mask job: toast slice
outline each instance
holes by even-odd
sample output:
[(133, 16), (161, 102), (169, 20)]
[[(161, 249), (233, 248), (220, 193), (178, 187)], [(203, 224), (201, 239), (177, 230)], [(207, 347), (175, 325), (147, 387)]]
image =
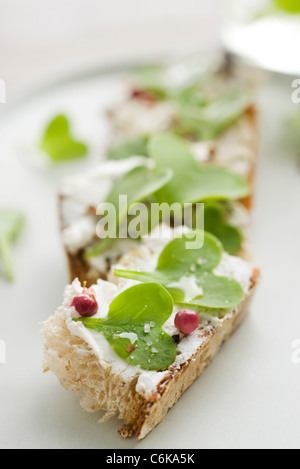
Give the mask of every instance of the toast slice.
[[(101, 255), (86, 259), (86, 249), (96, 241), (96, 225), (99, 219), (95, 217), (97, 206), (104, 201), (115, 181), (127, 172), (141, 164), (149, 165), (149, 159), (144, 157), (130, 157), (126, 159), (107, 161), (84, 173), (63, 182), (60, 192), (59, 199), (60, 222), (63, 242), (68, 262), (70, 281), (78, 277), (81, 282), (87, 281), (89, 285), (96, 283), (98, 278), (106, 279), (111, 266), (115, 263), (127, 252), (136, 248), (137, 243), (130, 239), (117, 241)], [(253, 194), (253, 186), (258, 153), (257, 117), (255, 104), (250, 102), (235, 121), (215, 138), (208, 141), (186, 138), (196, 161), (200, 164), (208, 164), (225, 168), (246, 178), (250, 187), (250, 193), (245, 199), (226, 203), (226, 221), (239, 228), (243, 237), (243, 244), (238, 254), (244, 258), (250, 258), (248, 231)], [(173, 129), (176, 118), (176, 111), (171, 101), (156, 98), (151, 100), (141, 89), (136, 92), (136, 83), (130, 83), (128, 90), (128, 98), (118, 104), (108, 112), (114, 143), (123, 140)], [(251, 87), (248, 80), (228, 62), (216, 66), (214, 71), (205, 82), (205, 87), (210, 96), (219, 95), (235, 88), (247, 90)]]
[[(65, 389), (79, 392), (81, 396), (81, 406), (86, 412), (105, 411), (104, 420), (116, 415), (125, 422), (119, 433), (124, 439), (135, 433), (138, 440), (142, 439), (159, 423), (184, 392), (203, 371), (218, 352), (222, 344), (240, 324), (246, 314), (259, 274), (250, 264), (240, 258), (223, 253), (221, 262), (216, 270), (216, 274), (234, 279), (239, 282), (243, 290), (243, 298), (233, 309), (217, 316), (210, 316), (204, 313), (200, 315), (200, 323), (196, 330), (188, 335), (183, 334), (174, 326), (174, 318), (177, 310), (174, 306), (173, 313), (163, 326), (164, 330), (177, 341), (177, 352), (174, 361), (165, 369), (161, 371), (140, 369), (141, 367), (128, 364), (118, 356), (101, 333), (87, 328), (80, 322), (74, 322), (73, 318), (79, 316), (71, 305), (73, 298), (83, 293), (83, 287), (77, 279), (66, 288), (63, 305), (45, 323), (42, 331), (44, 338), (44, 363), (45, 371), (52, 370), (56, 375)], [(104, 317), (112, 301), (121, 293), (131, 288), (135, 281), (115, 278), (112, 271), (110, 277), (111, 282), (100, 280), (93, 287), (99, 306), (99, 317)], [(144, 247), (126, 255), (117, 267), (142, 269), (155, 263), (164, 243), (159, 245)]]

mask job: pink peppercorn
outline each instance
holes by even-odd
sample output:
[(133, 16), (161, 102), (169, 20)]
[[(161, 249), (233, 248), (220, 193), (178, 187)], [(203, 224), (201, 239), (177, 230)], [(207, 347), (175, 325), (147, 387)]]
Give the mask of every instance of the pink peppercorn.
[(80, 316), (85, 317), (90, 317), (95, 315), (98, 311), (98, 304), (96, 299), (94, 290), (90, 289), (86, 290), (84, 286), (84, 290), (82, 294), (74, 298), (72, 303), (71, 304), (72, 307), (74, 307)]
[(185, 334), (189, 334), (196, 330), (198, 326), (200, 321), (199, 316), (196, 311), (185, 309), (183, 309), (176, 314), (175, 321), (175, 327)]

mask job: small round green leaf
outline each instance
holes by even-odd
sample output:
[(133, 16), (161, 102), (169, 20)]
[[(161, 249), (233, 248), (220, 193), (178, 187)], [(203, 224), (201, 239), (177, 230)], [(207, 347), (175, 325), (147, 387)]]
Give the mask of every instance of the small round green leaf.
[(172, 338), (162, 329), (162, 325), (165, 323), (172, 313), (174, 304), (170, 293), (164, 288), (157, 283), (147, 283), (134, 286), (126, 290), (116, 297), (111, 303), (107, 317), (103, 319), (87, 318), (79, 318), (74, 321), (80, 321), (87, 327), (103, 334), (118, 356), (124, 360), (129, 364), (140, 367), (147, 370), (164, 370), (175, 360), (177, 347)]

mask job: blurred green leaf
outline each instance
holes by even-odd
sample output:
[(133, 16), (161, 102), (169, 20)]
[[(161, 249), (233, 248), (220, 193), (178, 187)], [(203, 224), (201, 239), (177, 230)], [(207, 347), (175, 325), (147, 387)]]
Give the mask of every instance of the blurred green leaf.
[(108, 159), (115, 160), (119, 160), (129, 158), (133, 156), (148, 156), (148, 152), (147, 148), (149, 137), (144, 136), (131, 140), (127, 140), (113, 145), (108, 149), (107, 154)]
[(170, 133), (154, 136), (150, 139), (149, 146), (149, 156), (154, 159), (157, 169), (163, 169), (170, 168), (173, 172), (173, 178), (162, 189), (157, 192), (156, 197), (159, 202), (173, 204), (174, 202), (187, 203), (195, 203), (210, 199), (226, 200), (243, 198), (248, 195), (249, 189), (247, 182), (244, 178), (223, 168), (207, 165), (200, 165), (196, 162), (188, 144), (182, 139)]
[(234, 124), (250, 105), (250, 98), (245, 92), (236, 92), (230, 93), (206, 104), (200, 105), (196, 103), (186, 102), (178, 102), (178, 121), (174, 131), (182, 135), (191, 135), (198, 139), (205, 140), (212, 140), (217, 137), (230, 126)]
[(70, 132), (70, 125), (67, 117), (63, 115), (59, 115), (52, 120), (47, 127), (39, 147), (43, 151), (47, 154), (54, 163), (64, 162), (81, 158), (86, 155), (88, 150), (87, 146), (83, 143), (74, 139)]
[(295, 114), (289, 117), (288, 122), (289, 127), (290, 127), (299, 139), (300, 139), (300, 112), (299, 114)]
[(138, 89), (144, 90), (149, 92), (155, 96), (159, 99), (166, 99), (169, 95), (170, 91), (169, 87), (168, 76), (166, 72), (166, 68), (158, 65), (150, 65), (136, 68), (132, 73), (132, 78)]
[(224, 247), (225, 251), (232, 255), (238, 254), (241, 249), (242, 245), (243, 238), (241, 232), (238, 228), (227, 223), (224, 212), (220, 204), (216, 203), (206, 203), (204, 210), (204, 216), (205, 230), (211, 233), (217, 237), (222, 243)]
[(284, 11), (291, 13), (299, 13), (300, 11), (300, 1), (298, 0), (273, 0), (274, 4), (279, 8)]
[(1, 258), (5, 274), (8, 281), (13, 281), (14, 277), (12, 261), (12, 252), (11, 254), (12, 245), (17, 238), (21, 231), (24, 224), (24, 218), (23, 214), (16, 210), (12, 209), (0, 209), (0, 258)]

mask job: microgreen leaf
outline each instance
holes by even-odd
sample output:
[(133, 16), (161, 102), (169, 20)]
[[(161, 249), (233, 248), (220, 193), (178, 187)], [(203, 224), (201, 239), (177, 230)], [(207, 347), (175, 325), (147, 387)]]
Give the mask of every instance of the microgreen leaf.
[(223, 248), (218, 239), (208, 233), (203, 233), (203, 246), (199, 249), (188, 249), (188, 243), (194, 240), (193, 233), (189, 233), (173, 240), (165, 247), (160, 256), (158, 261), (157, 270), (164, 273), (171, 278), (178, 279), (191, 272), (191, 266), (195, 267), (193, 273), (195, 274), (210, 271), (218, 266), (221, 260)]
[(289, 126), (299, 139), (300, 139), (300, 114), (294, 114), (290, 116), (289, 115), (288, 124)]
[(179, 106), (183, 107), (186, 106), (193, 107), (197, 107), (198, 109), (207, 105), (208, 103), (204, 90), (200, 88), (198, 82), (196, 85), (195, 83), (190, 86), (180, 91), (176, 99)]
[(181, 99), (196, 93), (199, 89), (202, 91), (200, 86), (205, 77), (211, 78), (211, 68), (207, 60), (199, 60), (195, 61), (193, 57), (188, 59), (180, 60), (174, 63), (170, 66), (154, 65), (143, 66), (135, 69), (132, 74), (132, 79), (135, 86), (142, 91), (150, 92), (150, 94), (155, 96), (159, 99)]
[(148, 156), (148, 151), (147, 149), (149, 137), (143, 136), (132, 140), (128, 140), (117, 143), (111, 146), (108, 150), (107, 155), (108, 159), (115, 160), (125, 159), (134, 156)]
[[(236, 281), (229, 278), (215, 275), (213, 271), (219, 264), (222, 258), (223, 248), (221, 244), (217, 238), (210, 234), (205, 232), (204, 235), (204, 243), (201, 249), (187, 249), (187, 242), (191, 243), (191, 233), (175, 239), (168, 244), (161, 253), (156, 270), (152, 272), (125, 271), (116, 269), (114, 273), (117, 277), (121, 277), (128, 278), (143, 282), (156, 282), (162, 285), (169, 290), (173, 297), (175, 303), (181, 305), (189, 305), (215, 309), (230, 308), (235, 306), (242, 300), (244, 293), (240, 284)], [(194, 236), (198, 235), (194, 231)]]
[[(81, 321), (85, 327), (101, 332), (114, 350), (119, 356), (128, 363), (135, 366), (139, 365), (142, 369), (149, 370), (164, 370), (173, 362), (176, 356), (176, 345), (171, 337), (162, 329), (162, 325), (165, 323), (172, 313), (173, 309), (173, 303), (171, 295), (162, 287), (156, 283), (148, 283), (134, 286), (126, 290), (116, 297), (110, 305), (109, 311), (107, 317), (102, 319), (84, 318), (78, 318), (73, 321)], [(132, 341), (135, 348), (131, 350)], [(148, 328), (144, 328), (147, 324)]]
[(0, 258), (1, 258), (5, 274), (8, 281), (13, 281), (14, 276), (12, 262), (11, 247), (14, 242), (20, 233), (24, 223), (24, 217), (19, 211), (11, 209), (0, 209)]
[(83, 143), (74, 139), (70, 132), (70, 125), (67, 117), (63, 115), (59, 115), (51, 121), (46, 130), (39, 146), (41, 150), (48, 154), (51, 160), (56, 163), (67, 161), (80, 158), (87, 154), (87, 146)]
[(212, 273), (205, 273), (197, 278), (199, 284), (203, 290), (203, 294), (201, 297), (193, 299), (187, 303), (182, 302), (183, 305), (198, 307), (226, 309), (235, 307), (242, 299), (244, 295), (241, 285), (236, 281), (230, 278), (222, 276), (217, 276)]
[(300, 11), (300, 5), (299, 0), (273, 0), (276, 6), (282, 10), (291, 13), (299, 13)]
[(160, 66), (154, 65), (145, 66), (136, 68), (132, 73), (132, 77), (137, 87), (143, 90), (147, 91), (151, 93), (160, 99), (164, 99), (168, 97), (170, 91), (169, 86), (168, 77), (165, 68)]
[[(141, 166), (133, 169), (117, 181), (107, 197), (105, 202), (113, 205), (116, 210), (116, 228), (118, 228), (126, 215), (130, 206), (146, 199), (154, 194), (166, 184), (169, 182), (172, 177), (172, 170), (167, 168), (163, 168), (157, 171), (152, 171), (145, 166)], [(93, 257), (99, 255), (113, 243), (115, 239), (110, 236), (105, 239), (105, 243), (102, 239), (89, 249), (85, 254), (86, 258)], [(127, 205), (121, 208), (119, 206), (120, 196), (127, 196)]]
[(166, 202), (170, 204), (175, 202), (186, 203), (195, 203), (203, 201), (207, 199), (238, 199), (244, 197), (248, 194), (249, 190), (246, 180), (244, 178), (225, 169), (207, 165), (200, 165), (196, 162), (188, 145), (184, 140), (172, 134), (164, 134), (154, 136), (150, 139), (149, 146), (149, 155), (154, 159), (157, 169), (171, 168), (173, 172), (173, 177), (170, 182), (161, 189), (156, 195), (157, 199), (161, 202)]
[(241, 250), (243, 238), (240, 230), (236, 227), (229, 224), (226, 220), (224, 211), (219, 203), (206, 203), (204, 210), (204, 216), (205, 230), (210, 233), (216, 236), (222, 243), (224, 247), (225, 251), (232, 255), (236, 254)]
[(250, 100), (248, 95), (243, 92), (232, 92), (202, 106), (196, 103), (177, 101), (178, 113), (178, 123), (174, 130), (176, 132), (183, 135), (192, 135), (196, 138), (203, 140), (211, 140), (217, 137), (230, 126), (234, 124), (250, 105)]

